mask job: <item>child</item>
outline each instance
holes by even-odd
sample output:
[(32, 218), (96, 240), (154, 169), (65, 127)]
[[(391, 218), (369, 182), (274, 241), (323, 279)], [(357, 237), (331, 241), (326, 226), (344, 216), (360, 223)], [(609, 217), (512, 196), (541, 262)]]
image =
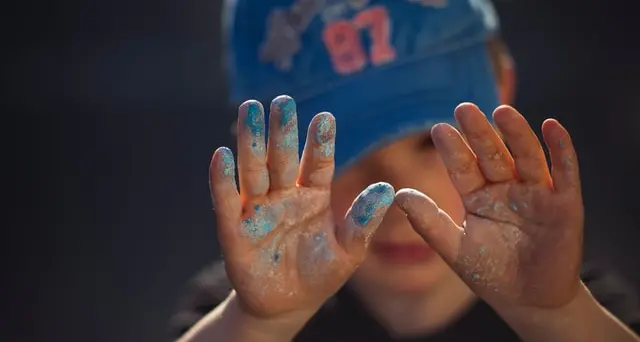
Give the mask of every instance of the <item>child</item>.
[[(467, 341), (473, 338), (495, 341), (639, 341), (640, 311), (612, 278), (596, 273), (581, 275), (583, 212), (577, 161), (568, 133), (556, 120), (546, 120), (541, 130), (553, 164), (550, 172), (541, 145), (525, 119), (511, 107), (497, 105), (509, 101), (513, 83), (509, 60), (496, 38), (497, 21), (489, 3), (480, 0), (240, 1), (234, 7), (229, 61), (234, 99), (269, 98), (285, 92), (296, 97), (278, 96), (271, 103), (268, 126), (261, 103), (247, 100), (239, 108), (237, 191), (234, 157), (228, 148), (217, 149), (210, 165), (211, 187), (225, 262), (204, 272), (175, 322), (181, 341), (331, 341)], [(299, 159), (298, 123), (307, 142)], [(482, 112), (492, 114), (499, 134)], [(337, 114), (319, 113), (326, 108)]]

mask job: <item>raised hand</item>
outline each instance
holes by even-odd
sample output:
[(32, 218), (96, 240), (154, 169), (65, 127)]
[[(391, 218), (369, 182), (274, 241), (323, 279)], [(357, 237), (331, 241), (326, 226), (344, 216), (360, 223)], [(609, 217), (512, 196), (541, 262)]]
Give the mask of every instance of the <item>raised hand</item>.
[(312, 120), (301, 160), (299, 160), (296, 106), (291, 97), (281, 96), (273, 100), (270, 111), (269, 138), (265, 144), (265, 117), (262, 105), (256, 101), (247, 101), (239, 107), (238, 144), (238, 171), (240, 191), (236, 187), (234, 157), (229, 149), (223, 147), (216, 151), (210, 165), (211, 190), (217, 216), (218, 232), (228, 274), (243, 308), (253, 316), (271, 318), (291, 314), (314, 311), (345, 282), (365, 256), (366, 244), (394, 199), (394, 189), (386, 183), (372, 184), (358, 196), (346, 216), (343, 229), (337, 229), (330, 207), (330, 189), (334, 168), (335, 119), (330, 113), (320, 113)]
[(493, 118), (509, 149), (481, 111), (474, 104), (461, 104), (454, 113), (462, 134), (446, 123), (433, 126), (432, 135), (435, 144), (464, 203), (467, 213), (465, 223), (460, 227), (428, 197), (414, 190), (404, 189), (397, 192), (396, 201), (406, 212), (414, 228), (468, 284), (474, 291), (489, 303), (544, 308), (560, 307), (572, 300), (579, 287), (579, 272), (582, 259), (583, 210), (577, 158), (569, 134), (557, 121), (550, 119), (543, 122), (542, 131), (550, 156), (552, 168), (550, 173), (541, 144), (523, 116), (511, 107), (503, 106), (495, 110)]

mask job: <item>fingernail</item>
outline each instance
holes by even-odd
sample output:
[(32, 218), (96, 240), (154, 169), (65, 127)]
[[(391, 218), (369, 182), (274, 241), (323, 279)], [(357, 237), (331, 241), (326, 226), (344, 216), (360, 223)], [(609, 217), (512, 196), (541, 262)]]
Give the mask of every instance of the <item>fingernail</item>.
[(355, 224), (360, 227), (366, 227), (372, 219), (378, 214), (380, 209), (386, 209), (393, 203), (394, 197), (394, 189), (390, 184), (381, 182), (371, 185), (361, 193), (355, 201), (351, 210), (351, 214)]
[(335, 121), (330, 113), (320, 113), (315, 121), (315, 138), (318, 145), (317, 151), (321, 155), (325, 157), (330, 157), (334, 154), (335, 148), (335, 142), (336, 128)]

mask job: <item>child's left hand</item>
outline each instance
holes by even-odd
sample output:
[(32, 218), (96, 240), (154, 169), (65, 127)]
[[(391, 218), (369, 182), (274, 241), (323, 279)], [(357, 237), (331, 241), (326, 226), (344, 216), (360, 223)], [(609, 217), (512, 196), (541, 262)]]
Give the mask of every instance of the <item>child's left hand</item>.
[(549, 151), (552, 167), (550, 171), (541, 145), (525, 118), (511, 107), (501, 106), (493, 114), (494, 121), (509, 146), (509, 151), (498, 134), (480, 110), (472, 104), (461, 104), (454, 113), (463, 135), (450, 125), (438, 124), (432, 130), (432, 138), (464, 203), (467, 213), (465, 223), (460, 227), (429, 198), (414, 190), (407, 189), (397, 192), (396, 201), (407, 214), (415, 230), (425, 239), (480, 297), (492, 305), (514, 307), (558, 308), (570, 302), (575, 296), (580, 286), (579, 273), (582, 261), (583, 210), (577, 158), (568, 132), (556, 120), (546, 120), (542, 126), (542, 132)]

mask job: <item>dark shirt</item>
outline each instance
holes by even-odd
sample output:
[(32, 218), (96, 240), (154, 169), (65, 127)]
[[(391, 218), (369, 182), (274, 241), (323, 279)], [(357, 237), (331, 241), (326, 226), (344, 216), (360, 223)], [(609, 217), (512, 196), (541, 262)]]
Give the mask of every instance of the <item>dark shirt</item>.
[[(295, 338), (294, 342), (401, 342), (442, 342), (469, 341), (480, 339), (494, 342), (521, 341), (514, 331), (486, 303), (479, 301), (470, 308), (466, 314), (456, 321), (438, 331), (427, 336), (419, 336), (408, 338), (395, 339), (367, 312), (348, 288), (344, 287), (334, 296), (330, 298)], [(223, 264), (218, 262), (208, 267), (190, 282), (187, 292), (181, 303), (178, 311), (171, 321), (172, 337), (177, 339), (192, 326), (226, 298), (231, 289)], [(632, 288), (615, 275), (597, 268), (587, 267), (582, 272), (582, 279), (597, 300), (612, 313), (637, 333), (640, 333), (640, 306)]]

